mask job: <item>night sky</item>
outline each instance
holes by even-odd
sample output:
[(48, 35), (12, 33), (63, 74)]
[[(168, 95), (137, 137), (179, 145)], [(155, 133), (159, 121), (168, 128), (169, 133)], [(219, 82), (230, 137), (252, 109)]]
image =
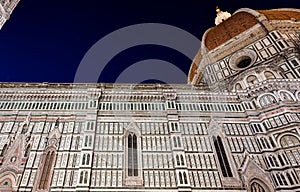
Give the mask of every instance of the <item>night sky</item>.
[[(206, 29), (214, 26), (215, 10), (216, 4), (224, 11), (232, 13), (238, 9), (244, 7), (255, 9), (267, 9), (287, 7), (294, 8), (300, 8), (300, 0), (211, 0), (207, 1), (193, 0), (178, 1), (170, 0), (111, 0), (107, 1), (95, 0), (21, 0), (11, 16), (0, 32), (0, 47), (1, 59), (0, 82), (64, 82), (69, 83), (73, 82), (79, 65), (85, 55), (92, 46), (102, 38), (116, 30), (132, 25), (147, 23), (159, 23), (174, 26), (188, 32), (201, 40), (202, 36)], [(140, 44), (118, 53), (108, 62), (98, 76), (98, 82), (115, 82), (119, 75), (134, 63), (152, 59), (164, 61), (178, 67), (183, 72), (187, 75), (191, 61), (187, 56), (177, 50), (160, 45), (152, 44)], [(168, 76), (172, 76), (167, 68), (161, 68), (154, 65), (156, 71)], [(164, 82), (164, 79), (154, 78), (150, 79), (145, 76), (144, 82)], [(86, 79), (81, 77), (80, 82), (95, 82), (89, 78), (89, 72), (86, 72)], [(135, 74), (140, 75), (145, 72), (138, 68)], [(180, 83), (186, 83), (186, 80), (180, 80)]]

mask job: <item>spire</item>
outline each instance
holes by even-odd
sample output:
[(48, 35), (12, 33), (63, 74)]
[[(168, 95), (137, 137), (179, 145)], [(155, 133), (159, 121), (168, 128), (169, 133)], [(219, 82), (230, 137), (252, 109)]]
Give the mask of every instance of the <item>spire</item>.
[(215, 19), (215, 24), (218, 25), (230, 17), (231, 17), (231, 14), (226, 11), (225, 12), (221, 11), (221, 10), (217, 5), (216, 9), (217, 15)]

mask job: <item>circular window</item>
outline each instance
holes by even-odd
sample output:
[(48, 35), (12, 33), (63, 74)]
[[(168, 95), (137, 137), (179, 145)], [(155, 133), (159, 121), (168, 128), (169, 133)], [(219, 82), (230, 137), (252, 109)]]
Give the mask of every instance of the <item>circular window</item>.
[(13, 156), (10, 160), (12, 163), (16, 161), (16, 156)]
[(256, 51), (254, 51), (250, 49), (245, 49), (238, 51), (232, 55), (229, 61), (230, 68), (237, 71), (242, 70), (251, 66), (256, 60), (257, 56), (255, 52)]
[(239, 68), (245, 68), (249, 66), (252, 62), (252, 59), (250, 57), (246, 56), (243, 58), (241, 58), (240, 62), (239, 60), (236, 66)]

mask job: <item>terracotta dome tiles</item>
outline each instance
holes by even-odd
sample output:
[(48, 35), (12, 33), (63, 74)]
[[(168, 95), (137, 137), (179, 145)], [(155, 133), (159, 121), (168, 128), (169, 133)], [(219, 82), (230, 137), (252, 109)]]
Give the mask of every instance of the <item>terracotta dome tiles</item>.
[(214, 49), (215, 48), (248, 29), (255, 25), (258, 21), (256, 19), (252, 14), (244, 12), (238, 12), (224, 22), (210, 29), (206, 35), (205, 42), (206, 47), (210, 50)]
[(300, 20), (300, 12), (289, 10), (258, 10), (256, 11), (264, 15), (265, 15), (268, 20), (289, 20), (293, 18), (297, 20)]

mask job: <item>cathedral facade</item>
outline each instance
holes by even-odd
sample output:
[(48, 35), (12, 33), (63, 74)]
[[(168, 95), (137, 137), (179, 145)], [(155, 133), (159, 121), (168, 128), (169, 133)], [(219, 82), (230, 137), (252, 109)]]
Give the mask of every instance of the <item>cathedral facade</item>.
[(300, 9), (254, 10), (243, 8), (231, 15), (218, 9), (218, 14), (215, 27), (207, 30), (203, 36), (202, 43), (189, 71), (188, 85), (138, 84), (65, 84), (37, 83), (0, 83), (0, 192), (23, 191), (53, 192), (57, 191), (133, 191), (140, 192), (161, 191), (176, 192), (181, 191), (206, 192), (237, 191), (262, 192), (285, 191), (300, 191), (300, 13)]

